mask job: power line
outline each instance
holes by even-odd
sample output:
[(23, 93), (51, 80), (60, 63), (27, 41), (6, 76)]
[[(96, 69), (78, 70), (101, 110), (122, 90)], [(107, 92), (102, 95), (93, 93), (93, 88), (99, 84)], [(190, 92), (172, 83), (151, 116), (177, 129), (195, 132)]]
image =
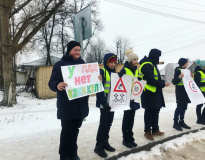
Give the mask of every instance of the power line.
[(167, 55), (172, 53), (170, 52), (175, 52), (179, 50), (183, 50), (184, 49), (193, 47), (199, 45), (205, 45), (205, 39), (204, 41), (195, 43), (193, 43), (190, 45), (183, 46), (178, 48), (176, 48), (172, 50), (166, 51), (162, 51), (166, 53), (162, 55)]
[(170, 34), (172, 34), (183, 31), (188, 29), (188, 30), (193, 28), (187, 28), (187, 25), (184, 26), (183, 26), (176, 28), (172, 28), (172, 29), (157, 33), (141, 37), (139, 37), (135, 39), (132, 40), (136, 42), (140, 41), (144, 41), (151, 38), (154, 38)]
[(186, 9), (173, 7), (161, 5), (160, 4), (156, 4), (148, 2), (146, 2), (139, 0), (134, 0), (136, 1), (147, 4), (149, 4), (162, 7), (174, 9), (181, 10), (189, 11), (198, 12), (205, 12), (205, 11), (196, 10)]
[(187, 3), (200, 6), (205, 6), (205, 5), (201, 4), (193, 3), (194, 2), (189, 2), (182, 0), (177, 0), (185, 3)]
[(144, 12), (148, 12), (149, 13), (158, 15), (171, 18), (185, 21), (192, 22), (196, 23), (205, 24), (205, 21), (202, 21), (188, 18), (184, 17), (182, 17), (166, 13), (158, 11), (157, 11), (150, 9), (135, 5), (120, 1), (114, 0), (105, 0), (105, 1), (115, 4), (126, 7), (142, 11)]
[[(163, 39), (158, 41), (154, 41), (155, 43), (168, 40), (177, 39), (175, 38), (180, 37), (180, 38), (184, 35), (189, 36), (192, 34), (185, 33), (184, 34), (175, 36), (170, 38)], [(149, 41), (150, 42), (139, 44), (138, 45), (142, 46), (143, 45), (147, 45), (149, 43), (153, 43)], [(205, 36), (205, 35), (203, 35), (196, 37), (189, 40), (195, 39), (200, 37)], [(197, 31), (194, 32), (194, 36), (195, 34), (195, 33), (204, 29), (205, 28), (201, 29)], [(153, 38), (150, 39), (149, 37), (149, 40), (153, 40)], [(155, 36), (154, 38), (156, 38)], [(134, 42), (136, 42), (135, 40)], [(164, 37), (165, 37), (165, 36), (164, 35)], [(145, 41), (145, 40), (144, 39), (144, 41)]]

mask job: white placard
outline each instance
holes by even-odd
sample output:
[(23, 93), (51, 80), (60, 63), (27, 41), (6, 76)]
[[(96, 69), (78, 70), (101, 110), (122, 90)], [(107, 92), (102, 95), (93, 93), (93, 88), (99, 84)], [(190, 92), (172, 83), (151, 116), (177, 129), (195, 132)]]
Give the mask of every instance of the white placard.
[(131, 92), (132, 80), (132, 76), (128, 75), (125, 75), (121, 77), (123, 78), (119, 78), (118, 74), (114, 73), (111, 73), (111, 87), (110, 100), (109, 104), (111, 108), (111, 111), (117, 111), (122, 110), (122, 111), (131, 109), (130, 108), (130, 98)]
[(181, 71), (184, 75), (185, 76), (181, 79), (183, 79), (183, 83), (186, 91), (191, 102), (192, 103), (195, 105), (196, 105), (200, 104), (205, 103), (205, 99), (201, 91), (198, 87), (193, 79), (190, 74), (190, 70), (186, 69), (181, 69)]
[(64, 82), (68, 84), (69, 85), (65, 88), (69, 100), (71, 100), (89, 95), (95, 93), (104, 91), (104, 89), (102, 83), (98, 78), (99, 74), (100, 76), (98, 63), (86, 63), (88, 64), (73, 65), (65, 66), (61, 66), (61, 69), (63, 77)]
[(144, 88), (146, 84), (146, 81), (143, 80), (139, 81), (138, 78), (134, 77), (134, 80), (131, 94), (131, 98), (130, 99), (135, 101), (136, 102), (140, 103), (138, 102), (140, 102), (140, 98)]

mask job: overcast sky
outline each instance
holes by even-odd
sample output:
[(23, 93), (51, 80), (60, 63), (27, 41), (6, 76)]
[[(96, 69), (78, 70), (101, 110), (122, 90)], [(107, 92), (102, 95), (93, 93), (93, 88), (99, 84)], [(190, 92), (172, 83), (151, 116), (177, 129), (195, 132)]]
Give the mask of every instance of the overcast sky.
[(134, 52), (139, 55), (140, 59), (147, 55), (152, 48), (159, 48), (162, 52), (161, 60), (166, 63), (173, 62), (177, 62), (179, 58), (183, 57), (188, 58), (192, 60), (199, 59), (205, 59), (205, 0), (133, 0), (101, 0), (100, 5), (100, 16), (103, 22), (105, 29), (100, 35), (105, 41), (108, 47), (115, 47), (114, 40), (116, 36), (123, 36), (129, 39), (133, 47)]

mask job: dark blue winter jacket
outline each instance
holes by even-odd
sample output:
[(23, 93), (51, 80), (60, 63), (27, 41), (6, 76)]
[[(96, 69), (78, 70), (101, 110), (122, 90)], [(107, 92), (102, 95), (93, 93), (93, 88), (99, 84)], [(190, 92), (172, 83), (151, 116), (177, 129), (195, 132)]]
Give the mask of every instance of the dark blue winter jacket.
[(185, 104), (190, 103), (190, 100), (186, 91), (184, 85), (177, 85), (181, 80), (179, 77), (180, 73), (181, 75), (181, 70), (179, 69), (183, 69), (183, 68), (179, 66), (175, 68), (174, 77), (172, 80), (172, 82), (175, 86), (176, 103), (177, 102), (179, 104)]
[[(99, 109), (101, 103), (101, 105), (104, 103), (110, 103), (107, 101), (108, 95), (109, 94), (105, 94), (104, 91), (102, 92), (100, 92), (96, 94), (96, 99), (97, 97), (96, 102), (96, 107), (98, 107)], [(105, 55), (104, 58), (104, 67), (108, 72), (111, 78), (111, 72), (114, 72), (115, 74), (115, 69), (110, 69), (107, 64), (110, 57), (112, 56), (116, 56), (116, 55), (112, 53), (109, 53)], [(102, 77), (103, 82), (102, 80), (102, 83), (104, 87), (105, 80), (104, 73), (103, 69), (100, 69), (100, 74)]]
[[(123, 68), (127, 68), (130, 69), (133, 74), (134, 76), (137, 69), (137, 66), (136, 66), (132, 68), (130, 67), (130, 63), (127, 62), (129, 61), (126, 61), (123, 67), (120, 72), (123, 74), (126, 74), (126, 70)], [(130, 101), (130, 107), (132, 110), (136, 110), (140, 108), (140, 107), (139, 103), (133, 102), (135, 101)]]
[(50, 79), (49, 83), (49, 87), (52, 91), (57, 92), (57, 118), (60, 119), (64, 120), (73, 119), (82, 119), (88, 116), (89, 109), (88, 106), (88, 99), (89, 97), (87, 96), (75, 99), (70, 101), (68, 98), (65, 90), (61, 91), (60, 92), (57, 88), (57, 85), (61, 82), (63, 82), (63, 79), (61, 71), (61, 66), (75, 65), (80, 64), (84, 64), (85, 62), (80, 58), (75, 61), (73, 59), (71, 55), (69, 55), (66, 53), (61, 60), (54, 64), (54, 65)]
[(163, 98), (162, 88), (166, 87), (165, 86), (165, 81), (161, 80), (161, 77), (158, 69), (156, 64), (159, 62), (159, 57), (155, 57), (155, 55), (152, 55), (152, 59), (145, 56), (139, 63), (142, 64), (145, 62), (151, 62), (155, 67), (157, 71), (158, 75), (158, 80), (155, 80), (154, 75), (154, 67), (150, 64), (146, 64), (143, 66), (141, 70), (144, 75), (144, 80), (146, 80), (148, 85), (156, 86), (156, 92), (152, 92), (148, 90), (144, 90), (141, 96), (141, 100), (142, 108), (149, 109), (158, 109), (162, 107), (165, 107), (164, 96)]

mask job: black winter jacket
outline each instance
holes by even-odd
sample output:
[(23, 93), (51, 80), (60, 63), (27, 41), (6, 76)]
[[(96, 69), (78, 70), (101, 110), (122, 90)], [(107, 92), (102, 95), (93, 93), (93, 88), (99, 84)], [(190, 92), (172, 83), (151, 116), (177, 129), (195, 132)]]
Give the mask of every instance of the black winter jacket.
[[(205, 82), (200, 82), (201, 80), (201, 74), (197, 71), (202, 71), (205, 75), (205, 71), (198, 66), (197, 66), (194, 71), (195, 72), (194, 76), (194, 80), (198, 87), (200, 88), (201, 86), (205, 86)], [(204, 96), (205, 96), (205, 92), (202, 92)]]
[[(123, 74), (127, 74), (126, 73), (125, 67), (126, 68), (130, 69), (134, 76), (137, 69), (137, 66), (132, 68), (131, 68), (129, 63), (127, 62), (129, 61), (126, 61), (123, 68), (122, 68), (120, 72)], [(133, 110), (138, 110), (140, 107), (139, 103), (133, 102), (135, 101), (130, 101), (130, 108)]]
[(149, 58), (145, 56), (140, 62), (140, 64), (143, 64), (145, 62), (151, 62), (155, 67), (158, 73), (158, 79), (157, 81), (154, 77), (154, 67), (150, 64), (145, 64), (142, 68), (141, 70), (144, 75), (144, 80), (146, 80), (148, 85), (156, 86), (156, 92), (154, 92), (154, 93), (148, 90), (144, 90), (141, 96), (141, 100), (142, 108), (149, 109), (160, 109), (161, 107), (165, 107), (164, 96), (163, 98), (162, 88), (166, 87), (165, 86), (165, 81), (161, 80), (161, 77), (158, 69), (156, 65), (153, 64), (152, 59)]
[(178, 104), (185, 104), (190, 103), (190, 100), (185, 90), (184, 85), (180, 86), (177, 85), (181, 80), (179, 77), (179, 76), (181, 73), (181, 72), (180, 68), (182, 69), (184, 68), (179, 67), (176, 67), (175, 70), (174, 77), (172, 81), (173, 84), (176, 85), (175, 88), (176, 102)]
[(71, 55), (65, 54), (61, 60), (59, 62), (55, 63), (53, 68), (49, 83), (49, 87), (52, 91), (57, 92), (57, 118), (60, 119), (64, 120), (73, 119), (82, 119), (88, 116), (89, 109), (88, 106), (88, 100), (89, 96), (87, 96), (75, 99), (70, 101), (68, 98), (65, 90), (61, 91), (60, 92), (57, 88), (57, 85), (61, 82), (63, 82), (63, 79), (61, 71), (61, 66), (75, 65), (80, 64), (84, 64), (85, 62), (80, 58), (75, 61), (73, 59)]

